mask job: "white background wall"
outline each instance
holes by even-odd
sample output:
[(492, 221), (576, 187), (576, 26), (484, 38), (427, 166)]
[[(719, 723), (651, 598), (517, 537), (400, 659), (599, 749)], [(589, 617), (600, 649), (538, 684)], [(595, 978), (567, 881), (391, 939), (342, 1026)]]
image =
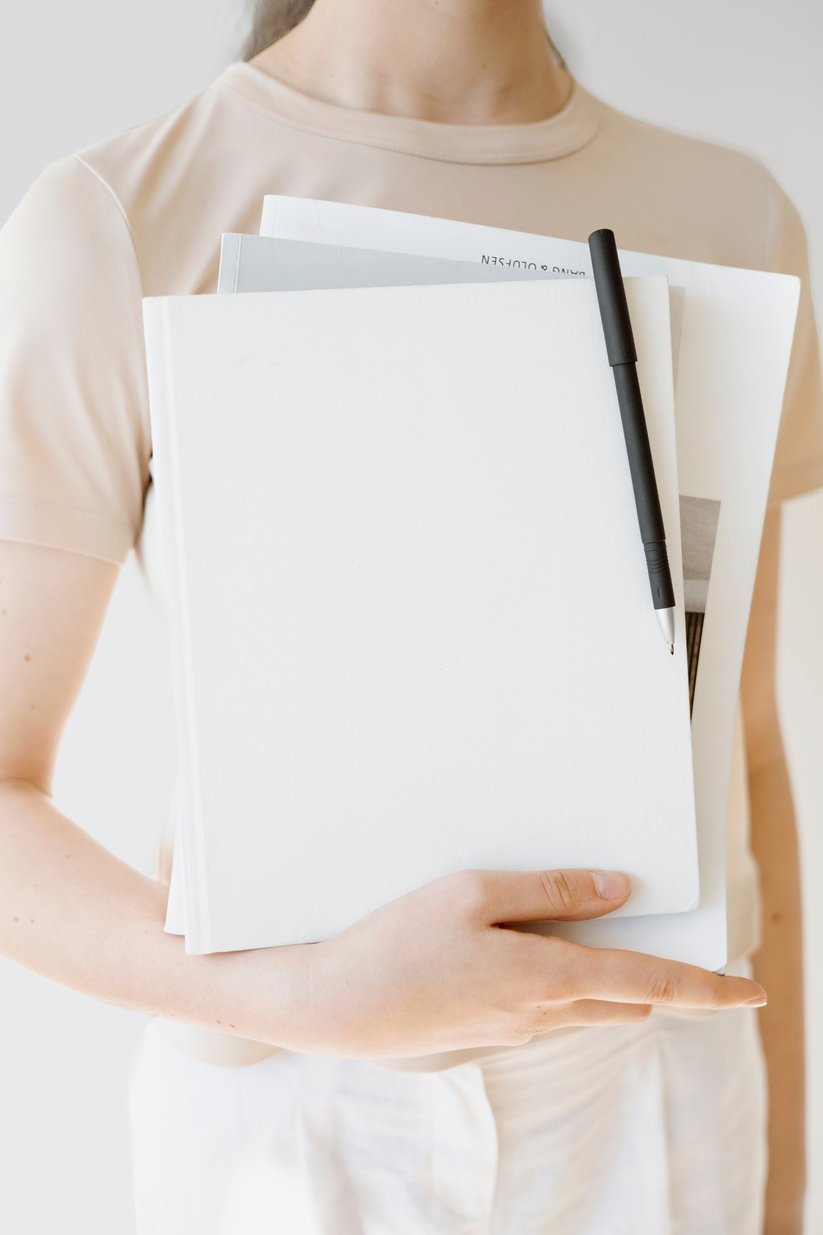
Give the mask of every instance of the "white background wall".
[[(823, 176), (817, 144), (823, 115), (823, 6), (814, 0), (691, 0), (688, 5), (661, 5), (654, 0), (552, 0), (548, 9), (551, 29), (575, 76), (606, 101), (646, 120), (744, 149), (763, 159), (798, 205), (808, 230), (819, 317), (823, 323)], [(50, 1231), (104, 1235), (133, 1229), (125, 1107), (128, 1069), (145, 1018), (58, 987), (6, 961), (0, 961), (0, 1228), (24, 1235)], [(3, 0), (0, 16), (0, 114), (3, 118), (0, 222), (48, 161), (180, 104), (237, 57), (243, 25), (242, 0), (142, 0), (142, 4)], [(125, 860), (146, 871), (170, 789), (172, 768), (172, 704), (162, 632), (130, 558), (119, 580), (90, 676), (66, 733), (55, 788), (57, 806)], [(823, 876), (823, 644), (816, 633), (823, 604), (823, 491), (786, 505), (780, 620), (780, 698), (800, 824), (805, 885), (809, 1042), (823, 1043), (823, 900), (814, 897), (814, 879)], [(806, 1235), (823, 1235), (823, 1049), (813, 1044), (810, 1050), (810, 1189)]]

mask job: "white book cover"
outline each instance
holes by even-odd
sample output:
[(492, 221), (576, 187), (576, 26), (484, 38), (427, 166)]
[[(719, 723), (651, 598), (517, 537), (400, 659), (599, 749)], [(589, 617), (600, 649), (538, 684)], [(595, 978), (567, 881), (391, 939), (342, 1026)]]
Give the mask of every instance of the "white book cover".
[[(725, 854), (732, 744), (744, 645), (799, 296), (799, 280), (793, 275), (751, 270), (619, 249), (623, 276), (663, 275), (684, 294), (675, 390), (678, 468), (684, 536), (684, 564), (690, 640), (700, 639), (700, 676), (694, 687), (692, 737), (700, 867), (700, 905), (688, 914), (660, 915), (640, 923), (626, 917), (613, 927), (604, 921), (533, 928), (565, 934), (581, 942), (640, 949), (718, 969), (727, 963)], [(453, 259), (509, 270), (535, 270), (549, 277), (586, 278), (592, 274), (587, 243), (384, 208), (283, 195), (266, 195), (263, 202), (260, 235)]]
[[(458, 282), (491, 282), (504, 280), (561, 277), (519, 268), (512, 270), (503, 267), (443, 258), (425, 258), (417, 255), (239, 233), (222, 233), (217, 288), (218, 293)], [(176, 872), (171, 881), (166, 917), (167, 931), (186, 935), (184, 882), (186, 871), (182, 856), (183, 827), (175, 829), (174, 858)], [(682, 289), (669, 287), (672, 328), (673, 369), (676, 374), (682, 306)], [(688, 639), (690, 700), (693, 695), (700, 639)], [(681, 532), (685, 512), (687, 529), (692, 526), (688, 508), (682, 509), (691, 499), (681, 497)], [(178, 801), (174, 808), (174, 818), (179, 821), (181, 805)], [(684, 582), (688, 602), (691, 579)], [(691, 619), (687, 612), (687, 626)]]
[(654, 616), (613, 383), (592, 282), (539, 281), (144, 298), (158, 510), (174, 602), (186, 897), (186, 950), (202, 952), (310, 941), (333, 935), (377, 906), (450, 871), (467, 867), (620, 866), (634, 877), (631, 915), (684, 911), (696, 902), (698, 885), (667, 281), (654, 278), (628, 281), (644, 397), (678, 604), (675, 655), (671, 657)]

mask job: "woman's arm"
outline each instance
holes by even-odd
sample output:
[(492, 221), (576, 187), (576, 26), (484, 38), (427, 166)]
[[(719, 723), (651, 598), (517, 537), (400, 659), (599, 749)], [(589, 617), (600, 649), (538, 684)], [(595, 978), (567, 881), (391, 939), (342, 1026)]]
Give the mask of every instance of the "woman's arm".
[(311, 1005), (316, 966), (312, 944), (209, 956), (186, 956), (183, 939), (163, 932), (167, 888), (119, 860), (58, 809), (51, 798), (52, 777), (60, 738), (85, 676), (119, 571), (115, 565), (92, 557), (35, 544), (0, 540), (0, 953), (76, 991), (149, 1014), (157, 1014), (270, 1042), (300, 1039), (302, 1024)]
[(776, 634), (781, 516), (779, 506), (767, 509), (743, 663), (741, 699), (748, 768), (752, 847), (760, 869), (763, 913), (762, 943), (754, 959), (755, 978), (769, 991), (769, 1005), (758, 1014), (769, 1078), (769, 1168), (764, 1235), (801, 1235), (805, 1186), (804, 1004), (803, 993), (801, 899), (795, 814), (778, 716), (776, 690)]

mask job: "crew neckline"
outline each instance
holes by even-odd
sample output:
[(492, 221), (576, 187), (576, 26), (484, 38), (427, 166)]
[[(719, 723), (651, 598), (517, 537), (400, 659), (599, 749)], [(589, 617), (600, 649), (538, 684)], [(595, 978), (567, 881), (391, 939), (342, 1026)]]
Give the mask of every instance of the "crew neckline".
[(569, 96), (563, 106), (551, 116), (539, 121), (489, 125), (456, 124), (350, 108), (308, 95), (272, 75), (250, 61), (234, 61), (212, 82), (212, 88), (282, 123), (323, 136), (426, 158), (462, 163), (513, 163), (545, 161), (562, 157), (584, 147), (594, 136), (602, 123), (603, 105), (574, 78)]

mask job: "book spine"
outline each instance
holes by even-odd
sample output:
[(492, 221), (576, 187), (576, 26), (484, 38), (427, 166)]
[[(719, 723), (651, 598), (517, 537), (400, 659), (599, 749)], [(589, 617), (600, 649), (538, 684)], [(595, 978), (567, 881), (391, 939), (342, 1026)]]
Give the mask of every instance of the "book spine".
[(170, 656), (176, 708), (180, 786), (178, 826), (180, 830), (187, 954), (207, 952), (211, 935), (204, 849), (202, 796), (195, 700), (195, 679), (186, 566), (184, 523), (181, 499), (181, 475), (171, 313), (173, 307), (166, 298), (156, 298), (152, 311), (145, 315), (147, 354), (153, 360), (149, 368), (154, 464), (157, 507), (167, 551), (163, 555), (169, 599)]
[(221, 242), (217, 290), (218, 294), (237, 292), (239, 283), (239, 274), (242, 244), (242, 236), (236, 233), (222, 233)]

